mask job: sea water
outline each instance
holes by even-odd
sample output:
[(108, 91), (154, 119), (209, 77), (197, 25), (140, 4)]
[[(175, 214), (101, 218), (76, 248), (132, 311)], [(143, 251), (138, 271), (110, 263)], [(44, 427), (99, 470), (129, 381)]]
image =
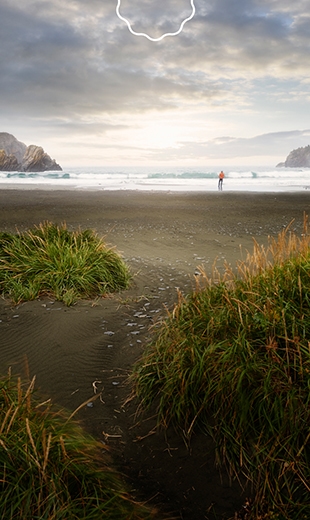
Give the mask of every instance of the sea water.
[[(82, 189), (111, 190), (137, 190), (160, 191), (217, 191), (219, 168), (157, 167), (141, 167), (71, 167), (65, 168), (61, 171), (53, 171), (29, 173), (19, 172), (0, 172), (0, 184), (2, 188), (6, 186), (15, 187), (24, 187), (28, 189), (32, 187), (52, 187)], [(310, 190), (310, 168), (291, 168), (257, 167), (239, 168), (224, 168), (225, 176), (223, 187), (223, 191), (244, 191), (277, 192)]]

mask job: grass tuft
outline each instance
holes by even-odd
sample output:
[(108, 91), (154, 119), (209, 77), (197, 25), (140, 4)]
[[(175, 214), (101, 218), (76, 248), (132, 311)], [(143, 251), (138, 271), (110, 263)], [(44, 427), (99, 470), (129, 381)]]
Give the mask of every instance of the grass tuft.
[(130, 280), (129, 269), (120, 256), (114, 249), (108, 248), (98, 236), (90, 230), (80, 231), (69, 231), (64, 223), (60, 226), (46, 222), (31, 230), (19, 234), (0, 233), (0, 289), (4, 295), (8, 295), (16, 305), (22, 301), (33, 300), (44, 294), (48, 294), (63, 302), (67, 305), (71, 305), (81, 298), (90, 298), (128, 288)]
[(108, 466), (104, 458), (102, 445), (86, 434), (76, 423), (69, 420), (65, 412), (55, 410), (49, 402), (41, 403), (33, 396), (34, 380), (25, 386), (19, 378), (16, 382), (9, 378), (0, 380), (0, 518), (29, 520), (44, 519), (54, 520), (83, 519), (88, 520), (105, 518), (119, 520), (146, 520), (154, 517), (151, 510), (135, 502), (125, 490), (119, 477)]
[[(310, 281), (310, 240), (305, 219), (305, 231), (300, 238), (286, 229), (275, 239), (271, 239), (267, 248), (254, 243), (254, 252), (238, 263), (236, 273), (228, 265), (223, 276), (215, 270), (211, 279), (202, 272), (203, 283), (197, 281), (197, 289), (187, 297), (180, 296), (179, 302), (163, 324), (141, 360), (136, 365), (133, 372), (134, 392), (139, 397), (142, 409), (148, 409), (154, 402), (157, 406), (158, 422), (165, 426), (174, 423), (189, 437), (198, 428), (214, 438), (218, 463), (226, 466), (233, 477), (245, 476), (253, 491), (254, 498), (252, 511), (247, 518), (273, 518), (279, 520), (298, 520), (310, 518)], [(262, 504), (266, 504), (264, 516), (260, 516)]]

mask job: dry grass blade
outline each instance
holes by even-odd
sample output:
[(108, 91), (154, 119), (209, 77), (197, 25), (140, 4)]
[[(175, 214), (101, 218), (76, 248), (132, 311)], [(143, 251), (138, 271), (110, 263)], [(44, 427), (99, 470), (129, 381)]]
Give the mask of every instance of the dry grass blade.
[(277, 239), (271, 238), (268, 247), (260, 246), (255, 240), (252, 254), (248, 253), (245, 260), (239, 261), (234, 272), (229, 266), (223, 276), (213, 267), (212, 283), (206, 275), (197, 281), (196, 291), (179, 301), (173, 312), (156, 332), (141, 361), (135, 366), (132, 378), (135, 393), (140, 399), (140, 409), (147, 409), (156, 401), (158, 422), (165, 427), (172, 423), (190, 436), (196, 428), (213, 437), (216, 447), (217, 460), (228, 468), (229, 473), (237, 478), (242, 473), (254, 489), (253, 502), (247, 520), (257, 520), (264, 511), (264, 518), (279, 520), (308, 520), (310, 516), (309, 486), (310, 476), (309, 429), (310, 419), (310, 299), (310, 239), (305, 218), (303, 235), (299, 238), (288, 228), (280, 233)]
[(152, 510), (132, 500), (115, 472), (107, 466), (107, 462), (104, 458), (101, 445), (81, 429), (76, 422), (69, 422), (67, 412), (54, 409), (50, 403), (45, 402), (45, 407), (39, 406), (33, 394), (34, 388), (34, 378), (26, 387), (20, 380), (16, 383), (10, 378), (0, 381), (1, 390), (0, 397), (0, 420), (2, 424), (2, 431), (0, 441), (0, 518), (44, 518), (52, 520), (66, 520), (70, 518), (84, 518), (88, 520), (99, 518), (108, 518), (112, 520), (151, 520), (154, 516)]
[[(28, 434), (30, 442), (34, 452), (35, 456), (35, 462), (39, 468), (40, 470), (41, 468), (41, 467), (37, 451), (32, 435), (29, 423), (29, 420), (27, 416), (25, 420), (27, 434)], [(29, 412), (29, 409), (28, 410)]]
[(103, 394), (101, 392), (93, 396), (79, 405), (73, 412), (69, 415), (68, 420), (69, 421), (77, 414), (79, 410), (80, 410), (86, 406), (90, 403), (94, 402), (97, 399)]

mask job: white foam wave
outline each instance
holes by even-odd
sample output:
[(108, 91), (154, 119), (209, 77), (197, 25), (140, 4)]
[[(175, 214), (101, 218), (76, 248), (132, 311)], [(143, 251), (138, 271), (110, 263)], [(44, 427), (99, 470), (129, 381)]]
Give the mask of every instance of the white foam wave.
[[(145, 190), (168, 191), (212, 191), (217, 190), (218, 169), (168, 168), (145, 168), (139, 167), (133, 168), (107, 167), (97, 168), (67, 168), (61, 172), (24, 173), (14, 172), (0, 172), (0, 183), (2, 187), (9, 186), (23, 186), (29, 188), (33, 186), (57, 186), (66, 188), (120, 190)], [(224, 191), (292, 191), (310, 189), (310, 169), (285, 169), (255, 168), (239, 168), (225, 169)]]

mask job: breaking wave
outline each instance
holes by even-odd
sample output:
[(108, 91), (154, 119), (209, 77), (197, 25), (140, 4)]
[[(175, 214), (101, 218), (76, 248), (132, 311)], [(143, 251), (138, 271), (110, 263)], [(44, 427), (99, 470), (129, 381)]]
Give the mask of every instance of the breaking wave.
[[(33, 185), (40, 186), (48, 185), (72, 188), (112, 189), (137, 190), (202, 191), (216, 190), (219, 168), (206, 168), (136, 167), (83, 167), (79, 168), (67, 168), (63, 171), (33, 172), (0, 172), (0, 185), (17, 185), (29, 188)], [(295, 169), (275, 168), (234, 168), (225, 168), (224, 191), (292, 191), (310, 189), (310, 169), (302, 168)]]

